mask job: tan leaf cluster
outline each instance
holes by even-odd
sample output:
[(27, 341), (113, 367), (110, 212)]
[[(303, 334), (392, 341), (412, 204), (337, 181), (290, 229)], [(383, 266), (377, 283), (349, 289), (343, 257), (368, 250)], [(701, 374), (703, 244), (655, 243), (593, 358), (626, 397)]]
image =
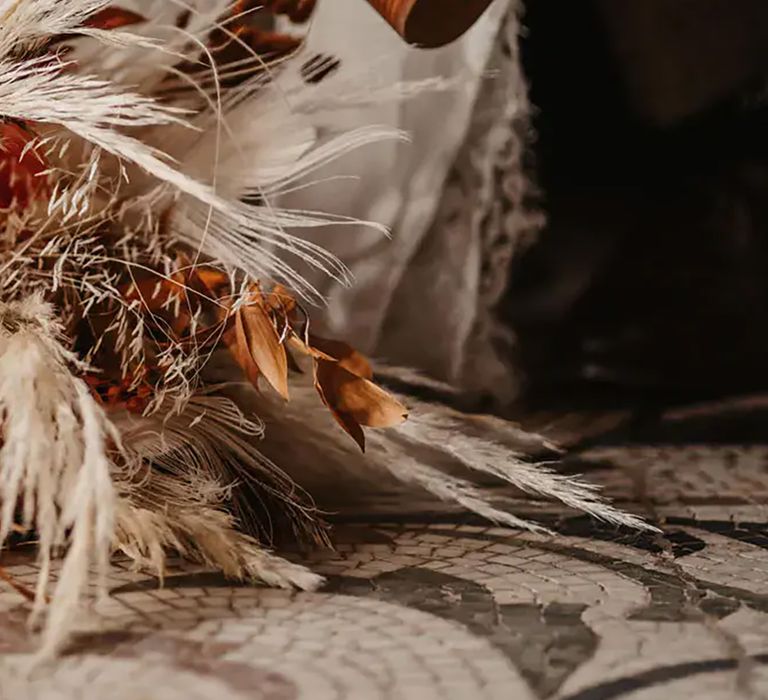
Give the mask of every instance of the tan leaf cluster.
[(406, 419), (407, 411), (404, 405), (373, 382), (373, 369), (364, 356), (345, 343), (321, 338), (308, 334), (303, 339), (294, 327), (298, 319), (298, 305), (285, 289), (278, 286), (269, 294), (263, 294), (254, 286), (251, 302), (240, 307), (235, 313), (235, 333), (229, 335), (231, 352), (251, 383), (257, 387), (260, 376), (284, 399), (289, 400), (288, 376), (290, 367), (298, 367), (286, 346), (312, 358), (315, 386), (321, 398), (339, 424), (364, 451), (365, 443), (363, 427), (384, 428), (396, 426)]

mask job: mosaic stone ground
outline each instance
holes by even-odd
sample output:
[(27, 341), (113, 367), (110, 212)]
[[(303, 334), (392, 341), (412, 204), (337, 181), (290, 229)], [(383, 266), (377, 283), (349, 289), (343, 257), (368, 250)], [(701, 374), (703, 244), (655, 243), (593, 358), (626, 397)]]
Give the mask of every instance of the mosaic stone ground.
[[(61, 661), (31, 674), (25, 670), (29, 649), (25, 601), (9, 588), (0, 588), (0, 700), (188, 700), (473, 699), (662, 700), (689, 697), (719, 699), (768, 696), (768, 441), (758, 437), (768, 418), (761, 406), (671, 413), (575, 444), (563, 468), (582, 472), (604, 485), (608, 494), (661, 525), (664, 535), (642, 535), (599, 526), (588, 518), (550, 508), (535, 512), (558, 533), (554, 537), (510, 532), (454, 513), (418, 512), (389, 516), (362, 514), (339, 525), (337, 550), (318, 553), (308, 563), (329, 577), (326, 589), (310, 595), (234, 586), (219, 576), (179, 562), (163, 585), (117, 562), (110, 581), (111, 597), (95, 606), (99, 614), (83, 618), (82, 631)], [(27, 551), (7, 552), (2, 565), (18, 579), (31, 585), (37, 572)]]

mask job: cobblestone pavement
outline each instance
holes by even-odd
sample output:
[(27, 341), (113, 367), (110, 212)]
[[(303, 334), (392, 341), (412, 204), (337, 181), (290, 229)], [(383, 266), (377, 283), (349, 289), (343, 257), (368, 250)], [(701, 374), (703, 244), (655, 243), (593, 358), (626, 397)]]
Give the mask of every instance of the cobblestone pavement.
[[(586, 517), (550, 509), (536, 512), (558, 533), (554, 536), (523, 534), (489, 526), (461, 515), (413, 512), (396, 518), (369, 517), (339, 526), (337, 550), (316, 553), (308, 563), (328, 577), (328, 586), (317, 594), (302, 594), (235, 586), (219, 576), (178, 561), (164, 585), (117, 562), (110, 581), (111, 598), (94, 606), (99, 614), (83, 619), (82, 632), (64, 657), (47, 668), (24, 673), (29, 642), (24, 600), (7, 587), (0, 592), (0, 700), (97, 699), (139, 700), (448, 699), (562, 699), (577, 700), (768, 697), (768, 446), (755, 442), (701, 441), (693, 430), (687, 443), (665, 437), (655, 444), (608, 440), (580, 451), (564, 465), (603, 483), (608, 494), (663, 526), (664, 536), (644, 535), (603, 527)], [(33, 583), (36, 572), (29, 553), (9, 552), (2, 565), (22, 582)]]

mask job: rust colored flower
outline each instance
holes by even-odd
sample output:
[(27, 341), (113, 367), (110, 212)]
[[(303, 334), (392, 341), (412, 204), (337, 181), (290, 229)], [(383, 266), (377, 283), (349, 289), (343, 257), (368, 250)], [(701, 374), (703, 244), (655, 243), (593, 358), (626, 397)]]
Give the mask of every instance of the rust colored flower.
[(32, 201), (45, 197), (48, 191), (48, 182), (44, 175), (48, 165), (44, 157), (35, 146), (36, 135), (31, 128), (23, 124), (12, 122), (0, 123), (0, 210), (20, 212), (27, 208)]

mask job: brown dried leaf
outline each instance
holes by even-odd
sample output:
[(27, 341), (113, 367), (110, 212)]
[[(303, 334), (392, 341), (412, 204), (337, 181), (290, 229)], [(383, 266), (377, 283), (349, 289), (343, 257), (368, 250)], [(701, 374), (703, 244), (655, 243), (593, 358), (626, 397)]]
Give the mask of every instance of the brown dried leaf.
[(369, 380), (373, 380), (373, 370), (369, 362), (365, 356), (346, 343), (339, 341), (326, 339), (315, 336), (310, 336), (309, 343), (312, 349), (317, 350), (325, 355), (338, 361), (339, 365), (355, 375)]
[(335, 360), (322, 357), (315, 357), (315, 383), (319, 394), (338, 422), (344, 428), (364, 451), (365, 439), (361, 426), (376, 428), (384, 428), (393, 427), (403, 422), (407, 416), (407, 409), (392, 396), (369, 380), (350, 371)]
[[(122, 286), (119, 290), (126, 302), (131, 303), (137, 300), (146, 312), (155, 315), (162, 315), (168, 323), (176, 339), (180, 339), (188, 332), (191, 320), (186, 297), (186, 287), (184, 277), (175, 272), (169, 280), (158, 275), (137, 279), (126, 285)], [(179, 299), (182, 303), (177, 307), (175, 301)]]
[(237, 340), (236, 326), (233, 322), (227, 329), (221, 338), (223, 342), (236, 362), (241, 368), (245, 374), (249, 382), (256, 388), (258, 388), (258, 380), (261, 374), (258, 368), (249, 355), (246, 346)]
[(135, 280), (119, 289), (126, 302), (139, 301), (148, 311), (155, 312), (165, 308), (171, 298), (184, 296), (184, 288), (172, 281), (156, 275)]
[(196, 266), (188, 272), (188, 286), (193, 293), (188, 295), (198, 309), (207, 309), (221, 323), (226, 322), (229, 317), (232, 300), (230, 295), (231, 291), (231, 280), (227, 274), (217, 269), (206, 266)]
[(235, 314), (235, 334), (234, 343), (230, 343), (230, 349), (238, 362), (245, 371), (250, 381), (256, 386), (259, 375), (263, 375), (266, 380), (286, 401), (289, 397), (288, 386), (288, 362), (285, 348), (281, 342), (273, 322), (263, 304), (259, 302), (241, 307)]
[(289, 292), (287, 288), (280, 284), (275, 284), (270, 292), (267, 296), (266, 301), (270, 309), (282, 314), (289, 318), (296, 312), (298, 305), (293, 295)]
[(84, 24), (84, 27), (105, 30), (116, 30), (125, 27), (145, 22), (146, 20), (142, 15), (130, 10), (116, 6), (108, 6), (88, 17)]
[(192, 286), (198, 291), (205, 291), (213, 299), (218, 299), (229, 290), (230, 284), (229, 276), (224, 272), (220, 270), (206, 266), (196, 266), (190, 273), (190, 282), (199, 283)]
[(365, 379), (372, 380), (374, 375), (372, 367), (366, 357), (346, 343), (339, 341), (326, 339), (315, 336), (309, 336), (307, 343), (295, 334), (289, 339), (290, 344), (297, 350), (316, 359), (322, 359), (330, 361), (335, 361), (342, 367), (354, 374)]

